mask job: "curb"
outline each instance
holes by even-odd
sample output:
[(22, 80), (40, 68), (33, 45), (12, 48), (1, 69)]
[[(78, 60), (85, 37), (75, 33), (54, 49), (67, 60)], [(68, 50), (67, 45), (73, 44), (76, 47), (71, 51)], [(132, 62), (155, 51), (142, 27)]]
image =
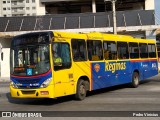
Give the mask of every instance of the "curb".
[(0, 82), (10, 82), (10, 77), (2, 77), (1, 79), (0, 77)]

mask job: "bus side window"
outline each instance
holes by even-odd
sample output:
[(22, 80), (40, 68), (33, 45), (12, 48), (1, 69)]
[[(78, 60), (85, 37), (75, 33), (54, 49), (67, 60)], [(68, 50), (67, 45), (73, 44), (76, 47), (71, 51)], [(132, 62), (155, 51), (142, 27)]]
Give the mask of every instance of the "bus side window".
[(130, 58), (133, 59), (139, 58), (139, 48), (138, 43), (134, 42), (130, 42), (129, 44)]
[(76, 61), (86, 61), (87, 60), (86, 57), (86, 44), (85, 40), (77, 39), (73, 39), (71, 40), (72, 52), (73, 60)]
[(117, 58), (117, 50), (116, 43), (112, 41), (104, 41), (103, 45), (104, 51), (104, 56), (105, 60), (116, 60)]
[[(52, 49), (53, 55), (54, 69), (54, 70), (69, 69), (71, 66), (71, 62), (70, 51), (70, 47), (68, 43), (57, 43), (59, 42), (55, 43), (57, 42), (53, 43)], [(56, 55), (55, 53), (56, 51)]]
[(140, 50), (140, 57), (143, 58), (148, 58), (148, 45), (145, 43), (141, 43), (139, 44)]
[(118, 54), (118, 58), (121, 59), (129, 59), (129, 54), (128, 47), (128, 43), (126, 42), (117, 42)]
[(156, 49), (155, 44), (148, 44), (148, 50), (150, 59), (151, 58), (156, 58)]
[(87, 44), (88, 54), (88, 59), (91, 61), (96, 61), (104, 59), (103, 58), (102, 46), (102, 42), (99, 40), (87, 40)]

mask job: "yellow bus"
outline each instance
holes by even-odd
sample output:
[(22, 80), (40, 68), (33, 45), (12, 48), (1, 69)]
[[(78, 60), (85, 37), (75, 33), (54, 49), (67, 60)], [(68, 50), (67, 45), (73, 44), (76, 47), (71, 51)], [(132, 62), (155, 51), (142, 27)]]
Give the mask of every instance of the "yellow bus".
[(39, 32), (29, 33), (17, 36), (14, 37), (11, 44), (10, 63), (11, 79), (10, 88), (11, 96), (17, 98), (55, 98), (63, 96), (71, 95), (75, 95), (75, 99), (82, 100), (86, 97), (86, 93), (89, 91), (95, 90), (112, 86), (129, 83), (133, 87), (138, 87), (140, 81), (158, 74), (158, 65), (157, 60), (158, 60), (155, 40), (137, 39), (129, 36), (106, 34), (96, 32), (88, 33), (75, 33), (52, 31), (45, 32)]

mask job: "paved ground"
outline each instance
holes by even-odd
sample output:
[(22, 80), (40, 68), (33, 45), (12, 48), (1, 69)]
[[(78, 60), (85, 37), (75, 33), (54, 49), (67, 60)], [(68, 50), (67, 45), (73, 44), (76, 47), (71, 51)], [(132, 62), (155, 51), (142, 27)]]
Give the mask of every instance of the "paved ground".
[[(143, 83), (137, 88), (129, 88), (128, 86), (124, 85), (109, 88), (92, 92), (88, 94), (88, 96), (85, 100), (81, 101), (74, 101), (73, 96), (63, 97), (56, 99), (48, 100), (50, 99), (19, 99), (11, 98), (9, 91), (9, 82), (0, 82), (0, 111), (81, 111), (82, 115), (84, 111), (156, 111), (160, 111), (160, 75), (157, 76), (152, 78)], [(62, 114), (65, 112), (61, 112), (57, 114)], [(90, 114), (89, 112), (87, 113)]]

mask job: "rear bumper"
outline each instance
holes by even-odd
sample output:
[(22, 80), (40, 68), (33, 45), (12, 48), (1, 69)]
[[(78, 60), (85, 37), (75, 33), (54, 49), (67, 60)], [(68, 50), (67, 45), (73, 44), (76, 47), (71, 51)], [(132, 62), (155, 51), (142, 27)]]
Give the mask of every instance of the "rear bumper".
[(10, 92), (12, 97), (17, 98), (54, 98), (54, 92), (53, 94), (54, 90), (54, 86), (53, 85), (49, 85), (47, 88), (43, 88), (33, 89), (16, 89), (11, 86), (10, 87)]

